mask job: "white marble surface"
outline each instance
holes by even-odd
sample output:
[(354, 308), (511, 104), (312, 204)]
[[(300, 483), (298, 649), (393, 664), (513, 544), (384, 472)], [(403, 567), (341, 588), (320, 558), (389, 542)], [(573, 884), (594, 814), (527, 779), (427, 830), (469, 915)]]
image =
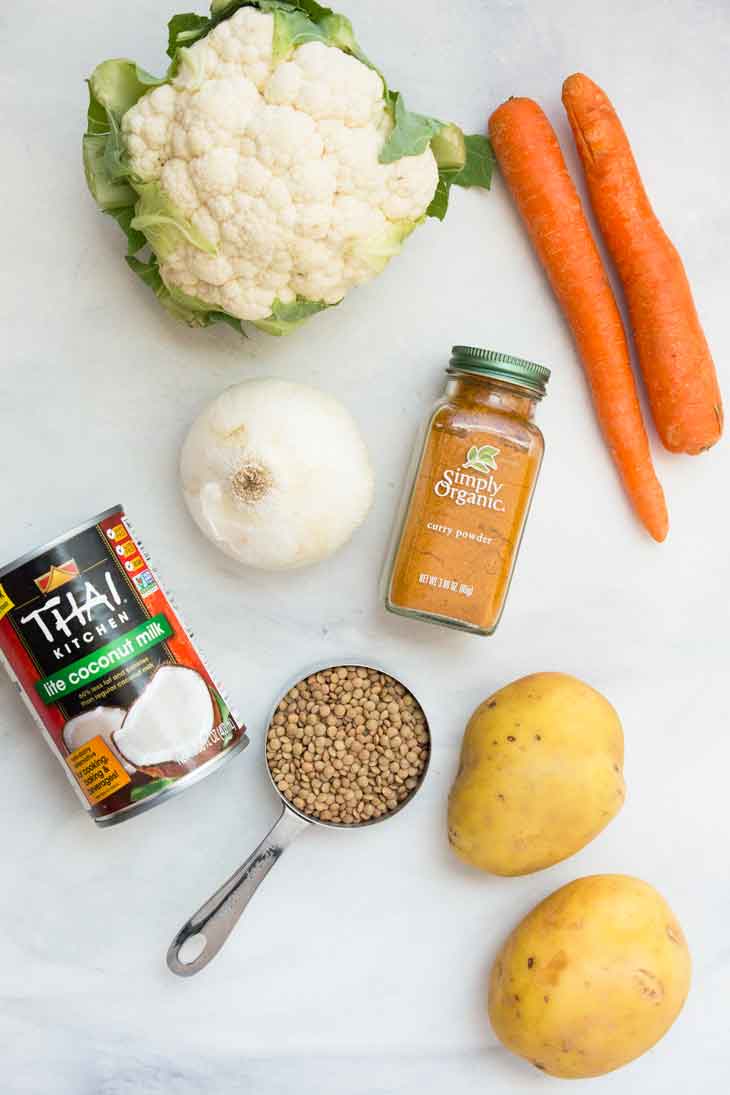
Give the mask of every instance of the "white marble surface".
[[(103, 57), (125, 54), (158, 71), (172, 0), (31, 0), (0, 11), (3, 263), (0, 272), (0, 379), (1, 557), (9, 557), (122, 499), (251, 726), (252, 747), (220, 773), (166, 805), (112, 831), (94, 830), (6, 680), (0, 679), (0, 1088), (8, 1095), (188, 1095), (241, 1092), (259, 1095), (455, 1095), (541, 1092), (556, 1085), (499, 1049), (484, 1017), (485, 974), (499, 940), (535, 901), (577, 875), (611, 871), (637, 873), (664, 891), (685, 926), (695, 957), (694, 987), (684, 1015), (658, 1049), (616, 1075), (595, 1082), (595, 1091), (665, 1095), (695, 1087), (719, 1095), (730, 1085), (728, 1014), (728, 592), (728, 444), (699, 459), (655, 455), (671, 506), (671, 539), (658, 548), (632, 522), (598, 436), (571, 344), (499, 182), (490, 195), (457, 193), (447, 223), (422, 228), (384, 277), (288, 340), (239, 340), (228, 329), (196, 334), (173, 324), (125, 268), (116, 226), (96, 213), (83, 184), (78, 148), (85, 107), (84, 78)], [(450, 0), (363, 0), (356, 23), (363, 43), (413, 105), (480, 130), (490, 109), (512, 92), (540, 98), (569, 146), (558, 97), (563, 76), (580, 67), (605, 84), (621, 109), (659, 211), (685, 258), (728, 391), (727, 267), (730, 82), (730, 11), (725, 0)], [(549, 397), (539, 412), (549, 451), (507, 614), (496, 638), (480, 641), (386, 616), (376, 600), (376, 582), (414, 430), (442, 383), (441, 368), (454, 341), (481, 343), (529, 356), (554, 367)], [(430, 781), (414, 804), (393, 822), (359, 834), (314, 832), (295, 845), (252, 904), (228, 948), (204, 974), (185, 983), (168, 974), (162, 958), (173, 931), (261, 838), (277, 809), (262, 768), (262, 724), (275, 692), (300, 666), (353, 653), (382, 660), (410, 680), (432, 716), (436, 752)], [(202, 540), (186, 517), (175, 483), (176, 455), (186, 424), (226, 383), (269, 373), (316, 383), (353, 407), (370, 444), (379, 479), (375, 511), (354, 542), (328, 565), (291, 576), (236, 575)], [(625, 720), (629, 798), (623, 813), (591, 847), (552, 870), (520, 880), (498, 880), (463, 869), (446, 848), (444, 810), (464, 721), (485, 694), (516, 676), (546, 668), (572, 672), (606, 692)]]

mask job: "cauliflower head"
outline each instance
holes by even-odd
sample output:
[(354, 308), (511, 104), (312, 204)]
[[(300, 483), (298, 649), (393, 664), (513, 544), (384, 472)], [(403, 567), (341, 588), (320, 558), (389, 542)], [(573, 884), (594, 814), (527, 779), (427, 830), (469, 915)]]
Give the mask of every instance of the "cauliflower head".
[(196, 327), (223, 319), (237, 328), (247, 321), (274, 334), (286, 333), (314, 313), (341, 301), (350, 289), (378, 275), (427, 213), (444, 218), (451, 184), (489, 186), (492, 158), (486, 137), (465, 137), (457, 127), (411, 112), (358, 47), (348, 20), (309, 0), (214, 1), (210, 16), (179, 15), (170, 22), (170, 69), (159, 81), (126, 59), (103, 62), (90, 78), (89, 124), (84, 141), (85, 171), (90, 190), (103, 211), (114, 216), (128, 235), (128, 263), (177, 317)]

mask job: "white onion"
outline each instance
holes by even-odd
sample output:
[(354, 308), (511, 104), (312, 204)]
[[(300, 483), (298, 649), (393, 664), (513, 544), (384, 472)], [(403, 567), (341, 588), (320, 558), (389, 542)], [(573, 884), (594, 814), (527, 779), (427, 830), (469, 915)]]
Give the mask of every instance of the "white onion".
[(350, 413), (333, 397), (305, 385), (276, 379), (249, 380), (226, 390), (201, 413), (191, 428), (182, 449), (180, 470), (185, 501), (200, 530), (224, 553), (249, 566), (270, 570), (304, 567), (327, 558), (345, 544), (365, 518), (373, 501), (374, 481), (366, 446)]

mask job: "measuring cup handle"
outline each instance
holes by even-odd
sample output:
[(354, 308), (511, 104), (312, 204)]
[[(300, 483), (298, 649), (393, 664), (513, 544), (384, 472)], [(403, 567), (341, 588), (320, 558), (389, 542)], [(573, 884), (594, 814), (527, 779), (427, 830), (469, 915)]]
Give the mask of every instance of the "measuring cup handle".
[[(226, 941), (258, 887), (291, 842), (309, 826), (309, 822), (284, 807), (281, 814), (268, 834), (243, 864), (186, 923), (177, 934), (167, 952), (167, 964), (170, 971), (179, 976), (187, 977), (196, 974), (212, 960)], [(186, 942), (199, 935), (205, 946), (188, 963), (180, 957), (181, 949)]]

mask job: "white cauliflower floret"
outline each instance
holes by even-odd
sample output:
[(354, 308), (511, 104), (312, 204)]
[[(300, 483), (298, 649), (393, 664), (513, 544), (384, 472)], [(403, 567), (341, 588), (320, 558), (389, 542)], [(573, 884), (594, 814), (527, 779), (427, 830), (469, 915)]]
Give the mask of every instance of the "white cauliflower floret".
[(208, 36), (186, 50), (173, 81), (146, 94), (123, 116), (122, 129), (133, 171), (143, 182), (155, 182), (211, 247), (211, 255), (183, 238), (171, 255), (160, 256), (160, 272), (166, 284), (243, 320), (256, 321), (270, 317), (275, 301), (290, 303), (298, 297), (334, 305), (353, 287), (372, 278), (379, 270), (368, 258), (368, 244), (375, 250), (405, 222), (414, 223), (425, 214), (439, 182), (436, 162), (431, 150), (382, 165), (378, 157), (393, 127), (377, 72), (339, 49), (317, 41), (303, 44), (282, 62), (273, 59), (274, 16), (246, 6), (215, 27)]
[(239, 155), (233, 147), (215, 146), (201, 156), (192, 160), (190, 167), (193, 182), (204, 201), (209, 197), (219, 195), (233, 195), (237, 188)]
[(200, 204), (198, 193), (191, 177), (188, 164), (184, 158), (172, 158), (167, 161), (161, 171), (160, 180), (163, 188), (177, 207), (184, 213), (187, 218), (191, 219), (198, 209)]

